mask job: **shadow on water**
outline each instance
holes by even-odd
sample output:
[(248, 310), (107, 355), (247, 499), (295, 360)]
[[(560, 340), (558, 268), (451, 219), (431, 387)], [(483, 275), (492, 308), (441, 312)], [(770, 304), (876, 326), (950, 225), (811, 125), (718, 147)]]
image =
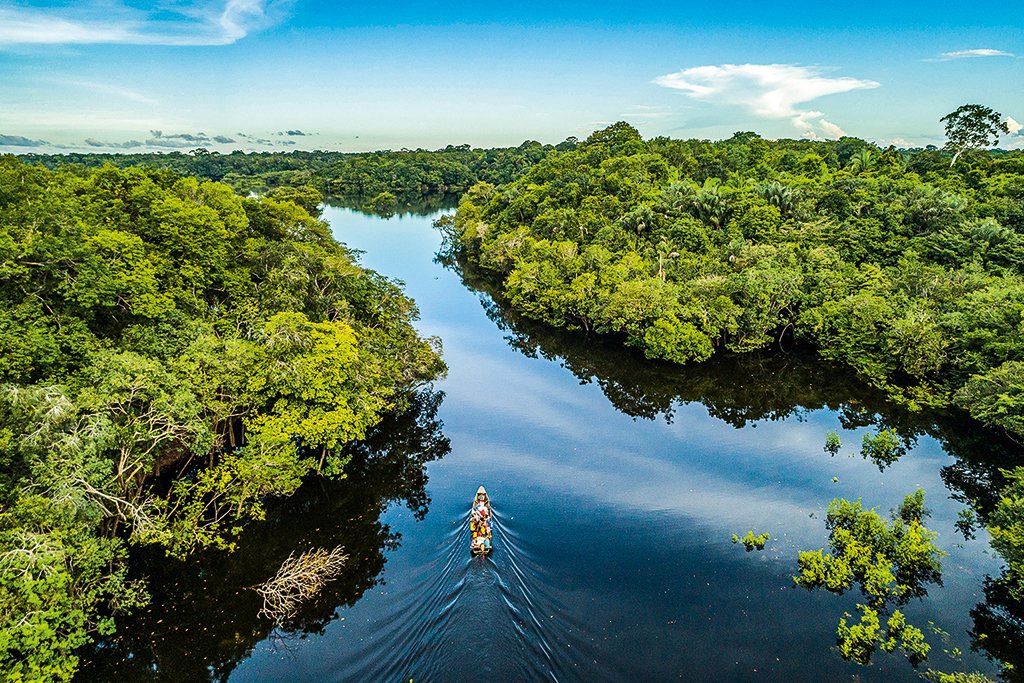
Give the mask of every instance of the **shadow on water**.
[[(224, 680), (257, 643), (272, 636), (278, 646), (287, 649), (289, 641), (322, 631), (336, 616), (336, 607), (354, 604), (377, 583), (386, 561), (384, 551), (399, 546), (401, 537), (379, 519), (392, 503), (402, 502), (420, 519), (428, 510), (426, 463), (444, 457), (451, 448), (436, 414), (444, 394), (424, 390), (414, 396), (408, 409), (385, 419), (364, 441), (351, 446), (352, 457), (344, 481), (309, 481), (291, 498), (268, 505), (266, 522), (254, 525), (243, 534), (234, 553), (202, 553), (184, 563), (166, 558), (160, 553), (140, 549), (132, 558), (133, 573), (146, 577), (153, 600), (149, 608), (120, 622), (118, 635), (100, 642), (92, 653), (84, 653), (80, 680), (173, 681)], [(342, 575), (280, 630), (274, 631), (269, 621), (258, 616), (263, 601), (252, 588), (273, 575), (287, 555), (317, 547), (330, 548), (343, 545), (349, 557)]]

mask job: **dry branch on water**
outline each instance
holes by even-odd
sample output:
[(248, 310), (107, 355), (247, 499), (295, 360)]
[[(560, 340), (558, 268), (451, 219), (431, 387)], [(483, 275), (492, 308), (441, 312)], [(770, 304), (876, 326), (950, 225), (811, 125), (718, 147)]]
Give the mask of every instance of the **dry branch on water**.
[(264, 599), (264, 604), (259, 615), (269, 618), (279, 624), (292, 617), (298, 612), (303, 603), (314, 596), (333, 579), (340, 574), (348, 557), (340, 546), (329, 551), (322, 549), (311, 550), (296, 557), (294, 552), (283, 562), (276, 575), (256, 589)]

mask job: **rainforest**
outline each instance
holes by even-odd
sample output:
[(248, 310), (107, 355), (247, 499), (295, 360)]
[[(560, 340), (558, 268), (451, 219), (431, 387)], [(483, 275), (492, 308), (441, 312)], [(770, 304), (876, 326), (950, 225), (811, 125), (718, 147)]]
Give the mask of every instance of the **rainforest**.
[[(720, 141), (648, 138), (623, 121), (560, 144), (345, 154), (329, 152), (29, 155), (0, 157), (0, 667), (13, 680), (146, 679), (150, 676), (285, 677), (261, 645), (293, 632), (311, 635), (310, 656), (336, 646), (326, 630), (346, 610), (371, 609), (384, 576), (417, 581), (414, 569), (384, 569), (386, 551), (401, 559), (395, 524), (413, 538), (429, 537), (428, 463), (443, 494), (489, 464), (459, 465), (438, 412), (477, 441), (498, 428), (506, 461), (491, 473), (511, 497), (548, 447), (577, 450), (568, 426), (540, 446), (516, 422), (543, 424), (562, 408), (534, 414), (525, 406), (563, 388), (538, 375), (539, 394), (516, 400), (517, 382), (475, 359), (547, 359), (581, 386), (596, 382), (602, 395), (583, 422), (631, 420), (623, 429), (653, 454), (665, 446), (640, 423), (685, 414), (714, 433), (715, 448), (729, 451), (727, 432), (776, 423), (807, 436), (843, 498), (815, 489), (803, 503), (815, 530), (787, 514), (738, 518), (705, 501), (710, 518), (736, 526), (714, 543), (742, 542), (753, 559), (772, 552), (778, 586), (805, 588), (821, 632), (833, 632), (837, 660), (862, 667), (898, 651), (910, 665), (882, 664), (876, 675), (962, 681), (1019, 677), (1024, 555), (1024, 152), (883, 148), (864, 140), (770, 140), (746, 131)], [(519, 534), (555, 513), (525, 489), (519, 494), (544, 514), (497, 512), (495, 579), (523, 633), (500, 632), (513, 677), (571, 677), (569, 663), (592, 676), (664, 675), (667, 670), (602, 653), (586, 626), (541, 622), (533, 610), (574, 611), (553, 586), (576, 574)], [(484, 574), (458, 574), (459, 536), (435, 528), (441, 539), (404, 551), (417, 568), (447, 556), (441, 575), (374, 609), (393, 616), (412, 610), (421, 630), (374, 643), (403, 652), (392, 662), (358, 648), (342, 679), (426, 673), (461, 678), (448, 659), (422, 649), (453, 628), (428, 610), (488, 584)], [(947, 574), (947, 581), (982, 595), (966, 641), (913, 609), (943, 585), (943, 557), (977, 572)], [(276, 614), (252, 601), (318, 557), (330, 566), (292, 611)], [(202, 635), (160, 631), (196, 620), (204, 629), (248, 630), (207, 651)], [(915, 452), (937, 448), (955, 463), (927, 463), (927, 474), (898, 473)], [(522, 640), (544, 652), (576, 647), (584, 659), (548, 660), (514, 652)], [(646, 464), (608, 479), (623, 495), (647, 481)], [(816, 590), (861, 594), (853, 616), (830, 604)], [(598, 465), (567, 460), (566, 468), (624, 468), (632, 456), (616, 450)], [(895, 484), (888, 521), (869, 497), (885, 480)], [(485, 416), (493, 391), (510, 392), (494, 424)], [(767, 465), (741, 455), (738, 482)], [(721, 660), (696, 675), (735, 670)], [(729, 580), (745, 586), (747, 570), (732, 568)], [(610, 528), (606, 539), (626, 544), (627, 532)], [(614, 527), (627, 519), (591, 510)], [(174, 647), (198, 654), (174, 662)], [(840, 475), (861, 483), (845, 493)], [(383, 624), (364, 637), (388, 638)], [(997, 564), (980, 559), (988, 543)], [(391, 504), (406, 501), (408, 521)], [(434, 312), (420, 322), (421, 300)]]

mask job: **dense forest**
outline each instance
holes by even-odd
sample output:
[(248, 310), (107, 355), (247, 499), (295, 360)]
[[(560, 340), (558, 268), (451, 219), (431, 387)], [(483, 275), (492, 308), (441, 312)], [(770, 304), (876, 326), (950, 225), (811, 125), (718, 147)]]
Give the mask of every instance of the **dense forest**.
[(564, 328), (618, 334), (651, 357), (682, 363), (705, 360), (720, 349), (739, 353), (798, 341), (813, 344), (825, 358), (842, 361), (907, 405), (958, 405), (984, 423), (1024, 435), (1020, 335), (1024, 302), (1024, 154), (978, 155), (951, 170), (948, 157), (932, 150), (906, 154), (845, 137), (837, 142), (767, 141), (748, 133), (717, 143), (656, 139), (645, 142), (629, 125), (619, 124), (593, 135), (575, 151), (553, 153), (514, 182), (499, 187), (480, 182), (465, 195), (449, 228), (472, 263), (501, 276), (509, 300), (520, 313)]
[(203, 548), (231, 550), (247, 522), (264, 518), (268, 502), (293, 494), (307, 477), (342, 478), (353, 453), (345, 445), (362, 438), (387, 415), (406, 410), (424, 384), (444, 371), (437, 340), (420, 338), (412, 326), (418, 311), (395, 283), (362, 267), (305, 208), (285, 199), (239, 197), (230, 187), (158, 169), (68, 166), (55, 172), (5, 156), (0, 159), (0, 617), (0, 669), (12, 680), (64, 680), (77, 670), (76, 651), (95, 636), (112, 633), (117, 616), (146, 603), (148, 586), (128, 576), (126, 559), (129, 547), (154, 546), (179, 559)]

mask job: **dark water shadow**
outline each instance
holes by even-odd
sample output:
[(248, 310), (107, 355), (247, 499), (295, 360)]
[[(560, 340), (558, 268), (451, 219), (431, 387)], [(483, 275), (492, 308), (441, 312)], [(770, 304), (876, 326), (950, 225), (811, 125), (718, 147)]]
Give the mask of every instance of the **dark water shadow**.
[[(224, 680), (256, 644), (268, 638), (285, 653), (291, 641), (321, 632), (336, 616), (337, 607), (352, 605), (379, 582), (386, 560), (385, 551), (401, 544), (401, 537), (379, 519), (391, 504), (402, 503), (421, 519), (431, 503), (427, 492), (427, 463), (444, 457), (451, 449), (436, 415), (444, 394), (426, 389), (414, 396), (408, 409), (385, 419), (365, 440), (349, 447), (353, 458), (346, 469), (347, 477), (340, 481), (308, 480), (293, 497), (268, 504), (266, 520), (245, 530), (234, 553), (202, 552), (182, 563), (151, 549), (138, 549), (132, 554), (132, 574), (146, 577), (153, 600), (147, 609), (119, 622), (119, 632), (83, 654), (78, 679), (93, 681), (191, 681)], [(272, 576), (289, 553), (342, 545), (349, 557), (342, 574), (279, 630), (258, 615), (263, 601), (252, 588)]]

